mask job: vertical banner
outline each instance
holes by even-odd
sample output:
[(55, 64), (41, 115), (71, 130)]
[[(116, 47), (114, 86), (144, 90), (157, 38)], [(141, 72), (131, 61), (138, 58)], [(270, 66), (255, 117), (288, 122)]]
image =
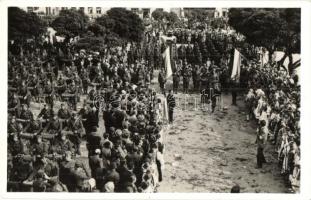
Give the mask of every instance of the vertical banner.
[(239, 82), (240, 78), (240, 74), (241, 62), (241, 55), (239, 51), (235, 49), (234, 53), (233, 66), (231, 75), (231, 79), (237, 82)]

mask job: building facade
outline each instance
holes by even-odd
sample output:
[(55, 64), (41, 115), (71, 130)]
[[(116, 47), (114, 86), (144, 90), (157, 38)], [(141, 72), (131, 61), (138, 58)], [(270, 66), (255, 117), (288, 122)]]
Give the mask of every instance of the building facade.
[[(111, 8), (103, 7), (22, 7), (21, 9), (25, 10), (27, 12), (33, 12), (37, 14), (38, 16), (42, 17), (47, 16), (51, 17), (59, 15), (60, 10), (66, 10), (71, 9), (76, 10), (80, 10), (91, 19), (94, 19), (103, 15)], [(130, 10), (135, 13), (141, 18), (151, 18), (152, 16), (152, 12), (156, 10), (156, 9), (160, 9), (167, 12), (173, 12), (180, 18), (184, 18), (186, 13), (195, 8), (127, 8), (125, 9)], [(228, 9), (229, 8), (199, 8), (201, 9), (205, 9), (211, 16), (216, 18), (223, 17), (227, 17)]]

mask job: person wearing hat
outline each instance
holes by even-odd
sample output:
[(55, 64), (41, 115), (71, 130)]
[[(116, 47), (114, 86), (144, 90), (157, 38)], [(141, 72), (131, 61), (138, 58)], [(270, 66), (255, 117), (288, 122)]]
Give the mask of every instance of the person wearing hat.
[(56, 135), (61, 132), (62, 128), (62, 124), (58, 117), (55, 114), (51, 116), (51, 118), (46, 126), (42, 132), (44, 133), (48, 133), (54, 135)]
[(89, 192), (91, 191), (91, 187), (90, 186), (89, 181), (91, 177), (91, 174), (85, 165), (84, 162), (80, 161), (76, 161), (75, 164), (73, 174), (74, 179), (72, 180), (75, 184), (75, 192)]
[(68, 108), (66, 108), (64, 103), (61, 103), (61, 106), (59, 110), (58, 111), (58, 115), (57, 115), (59, 119), (60, 119), (62, 123), (62, 127), (64, 128), (69, 124), (67, 123), (71, 116), (70, 112), (69, 112)]
[(96, 175), (96, 170), (97, 172), (99, 168), (103, 168), (103, 163), (101, 157), (100, 159), (101, 151), (100, 149), (95, 149), (95, 151), (93, 155), (89, 156), (89, 164), (91, 171), (91, 176), (96, 179), (97, 178)]
[(183, 92), (186, 94), (188, 94), (189, 86), (190, 79), (192, 76), (192, 67), (190, 63), (188, 65), (186, 62), (183, 70)]
[(168, 113), (169, 123), (172, 124), (174, 120), (173, 116), (174, 110), (174, 109), (176, 105), (175, 97), (174, 97), (172, 89), (171, 91), (170, 89), (169, 93), (166, 98), (167, 100)]
[(53, 100), (54, 94), (54, 88), (51, 82), (49, 81), (48, 80), (46, 85), (45, 85), (43, 93), (45, 94), (46, 98), (45, 97), (45, 102), (50, 105), (51, 108), (53, 108), (54, 104), (54, 98)]
[(67, 129), (65, 130), (72, 131), (73, 133), (73, 142), (75, 145), (76, 151), (78, 155), (81, 155), (80, 146), (83, 135), (85, 135), (84, 130), (84, 128), (81, 120), (77, 114), (76, 113), (72, 113), (72, 115), (68, 123)]
[(78, 98), (79, 88), (78, 90), (79, 84), (78, 87), (74, 81), (72, 81), (68, 88), (68, 93), (71, 95), (68, 100), (69, 100), (68, 102), (72, 107), (72, 109), (76, 111), (77, 110), (77, 106)]
[(115, 162), (111, 162), (109, 166), (109, 168), (107, 172), (107, 174), (105, 178), (107, 182), (113, 182), (113, 183), (116, 188), (114, 189), (118, 189), (118, 187), (120, 180), (120, 174), (116, 171), (117, 167), (117, 163)]
[(53, 109), (52, 109), (46, 104), (44, 104), (44, 106), (41, 110), (38, 116), (37, 115), (37, 119), (39, 119), (42, 123), (42, 127), (46, 127), (47, 124), (50, 118), (51, 119), (53, 115), (54, 117), (54, 113)]
[(69, 151), (73, 153), (74, 151), (74, 147), (73, 143), (69, 140), (66, 132), (65, 131), (61, 131), (63, 132), (60, 132), (54, 143), (51, 148), (52, 148), (52, 152), (61, 155), (63, 155), (64, 152)]
[(158, 75), (158, 80), (161, 91), (163, 95), (167, 95), (165, 93), (165, 88), (166, 78), (165, 73), (163, 68), (162, 67)]

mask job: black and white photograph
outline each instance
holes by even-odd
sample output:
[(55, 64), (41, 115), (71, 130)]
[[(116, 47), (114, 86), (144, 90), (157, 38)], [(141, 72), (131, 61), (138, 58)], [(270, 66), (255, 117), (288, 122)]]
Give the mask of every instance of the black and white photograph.
[(304, 62), (301, 55), (301, 33), (302, 9), (298, 7), (235, 7), (226, 6), (220, 7), (147, 7), (125, 7), (106, 4), (90, 7), (36, 7), (30, 6), (7, 6), (7, 58), (6, 75), (7, 92), (6, 142), (6, 174), (6, 193), (13, 193), (53, 193), (57, 192), (82, 193), (268, 193), (299, 194), (301, 186), (301, 159), (303, 152), (301, 148), (301, 70)]

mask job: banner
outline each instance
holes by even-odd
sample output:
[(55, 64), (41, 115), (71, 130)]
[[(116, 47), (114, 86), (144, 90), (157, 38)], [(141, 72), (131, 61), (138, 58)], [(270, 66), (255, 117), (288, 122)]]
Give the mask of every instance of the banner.
[(172, 74), (171, 62), (170, 55), (170, 50), (168, 45), (165, 50), (162, 54), (162, 56), (164, 60), (165, 64), (166, 78), (169, 78)]
[(241, 62), (241, 53), (239, 51), (235, 49), (234, 53), (233, 66), (231, 75), (231, 79), (237, 82), (239, 82), (240, 78), (240, 74)]

